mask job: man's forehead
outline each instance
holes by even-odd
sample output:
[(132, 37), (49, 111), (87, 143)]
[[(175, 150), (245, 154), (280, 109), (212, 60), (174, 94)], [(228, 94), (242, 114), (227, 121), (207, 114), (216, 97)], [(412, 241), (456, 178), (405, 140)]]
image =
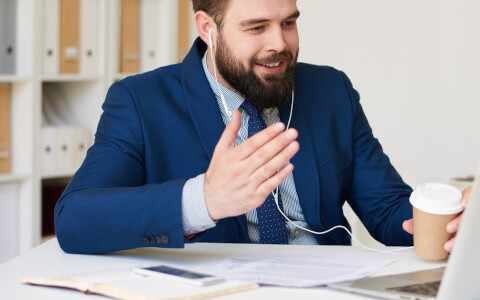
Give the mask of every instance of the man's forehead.
[(226, 8), (225, 15), (225, 21), (227, 22), (231, 21), (240, 24), (252, 19), (264, 20), (268, 21), (281, 20), (294, 16), (298, 11), (296, 4), (296, 0), (229, 0), (229, 4)]

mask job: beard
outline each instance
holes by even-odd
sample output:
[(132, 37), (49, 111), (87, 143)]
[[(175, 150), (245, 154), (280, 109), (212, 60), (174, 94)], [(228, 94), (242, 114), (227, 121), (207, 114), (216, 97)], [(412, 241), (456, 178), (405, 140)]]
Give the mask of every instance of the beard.
[(267, 57), (260, 59), (262, 64), (273, 63), (280, 61), (287, 64), (285, 72), (276, 74), (268, 74), (263, 76), (263, 80), (257, 76), (253, 70), (254, 66), (260, 61), (257, 57), (250, 58), (248, 69), (245, 68), (241, 62), (232, 53), (224, 39), (221, 32), (218, 37), (217, 48), (215, 55), (216, 64), (220, 74), (229, 85), (237, 92), (250, 102), (260, 108), (268, 108), (277, 107), (284, 103), (292, 93), (295, 86), (294, 77), (294, 71), (298, 55), (298, 50), (295, 56), (290, 52), (285, 51), (273, 54)]

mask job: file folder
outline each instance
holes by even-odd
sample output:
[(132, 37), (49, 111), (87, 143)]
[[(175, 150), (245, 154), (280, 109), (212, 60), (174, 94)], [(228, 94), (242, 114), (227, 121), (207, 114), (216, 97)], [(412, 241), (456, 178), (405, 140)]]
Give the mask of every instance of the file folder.
[(77, 169), (80, 167), (84, 160), (85, 159), (88, 148), (91, 146), (90, 135), (87, 127), (78, 126), (74, 128), (75, 133), (74, 140), (74, 168)]
[(80, 0), (60, 0), (60, 73), (78, 73), (79, 71), (80, 51), (79, 47), (80, 13)]
[(121, 0), (120, 37), (120, 73), (139, 73), (139, 61), (140, 57), (139, 46), (139, 13), (139, 0)]
[(10, 86), (6, 83), (0, 83), (0, 173), (9, 173), (11, 170), (11, 133), (10, 112), (11, 114), (10, 105)]
[(179, 62), (183, 61), (183, 59), (188, 52), (191, 44), (190, 41), (190, 15), (191, 7), (190, 0), (178, 0), (178, 25), (177, 23), (178, 28), (177, 49), (177, 61)]
[(43, 44), (42, 51), (42, 66), (43, 74), (59, 74), (59, 39), (60, 31), (59, 27), (60, 17), (60, 5), (59, 0), (43, 0), (43, 20), (42, 40)]
[(81, 19), (80, 42), (81, 55), (80, 58), (80, 72), (83, 74), (94, 74), (98, 73), (98, 59), (99, 55), (98, 50), (99, 26), (99, 0), (82, 0), (81, 2), (80, 21)]
[(41, 158), (42, 156), (42, 171), (46, 173), (51, 172), (56, 170), (56, 149), (55, 145), (56, 127), (54, 126), (46, 126), (42, 128), (42, 147), (41, 149), (42, 153)]
[(61, 126), (46, 126), (42, 127), (42, 171), (48, 174), (49, 173), (68, 171), (75, 171), (82, 164), (88, 149), (92, 143), (88, 128), (80, 126), (59, 125)]
[(56, 129), (55, 141), (56, 169), (62, 171), (69, 171), (73, 170), (74, 166), (74, 126), (57, 126)]
[(161, 3), (157, 0), (142, 0), (140, 4), (140, 71), (143, 72), (153, 70), (161, 65), (161, 43), (164, 42), (160, 33), (161, 23), (160, 25), (161, 7)]
[(0, 74), (11, 74), (15, 73), (16, 63), (16, 0), (0, 0)]

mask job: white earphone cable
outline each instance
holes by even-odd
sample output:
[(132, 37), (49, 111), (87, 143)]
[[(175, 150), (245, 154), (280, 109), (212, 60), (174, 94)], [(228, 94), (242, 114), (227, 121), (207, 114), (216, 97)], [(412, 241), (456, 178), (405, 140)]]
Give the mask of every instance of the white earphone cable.
[(305, 228), (295, 223), (288, 218), (284, 213), (279, 206), (278, 199), (278, 188), (277, 186), (277, 191), (274, 195), (273, 191), (272, 193), (278, 210), (287, 221), (292, 224), (296, 227), (305, 231), (309, 232), (313, 234), (320, 235), (325, 234), (335, 229), (340, 228), (345, 230), (351, 237), (353, 241), (361, 247), (368, 250), (376, 252), (382, 252), (386, 253), (400, 251), (408, 249), (413, 248), (413, 246), (408, 247), (404, 247), (390, 250), (380, 250), (372, 248), (365, 246), (357, 240), (349, 230), (345, 226), (341, 225), (337, 225), (327, 230), (320, 232), (314, 231), (307, 228)]
[(213, 56), (213, 50), (211, 34), (211, 30), (210, 28), (208, 32), (209, 38), (210, 54), (211, 58), (214, 68), (214, 75), (216, 84), (218, 89), (220, 93), (220, 97), (222, 101), (222, 105), (223, 105), (225, 110), (228, 117), (231, 118), (232, 114), (232, 113), (229, 109), (222, 91), (218, 82), (217, 71), (215, 60)]

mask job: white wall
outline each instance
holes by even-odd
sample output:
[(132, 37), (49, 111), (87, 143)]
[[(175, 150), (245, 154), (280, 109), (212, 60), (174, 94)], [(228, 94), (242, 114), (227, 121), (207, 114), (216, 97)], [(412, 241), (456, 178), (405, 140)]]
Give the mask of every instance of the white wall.
[(298, 0), (297, 4), (301, 14), (298, 24), (300, 35), (300, 61), (333, 66), (346, 72), (361, 96), (361, 102), (375, 134), (392, 160), (400, 166), (400, 172), (410, 184), (431, 181), (448, 182), (451, 177), (458, 176), (474, 175), (480, 160), (480, 17), (480, 0), (404, 0), (400, 1), (384, 0)]

